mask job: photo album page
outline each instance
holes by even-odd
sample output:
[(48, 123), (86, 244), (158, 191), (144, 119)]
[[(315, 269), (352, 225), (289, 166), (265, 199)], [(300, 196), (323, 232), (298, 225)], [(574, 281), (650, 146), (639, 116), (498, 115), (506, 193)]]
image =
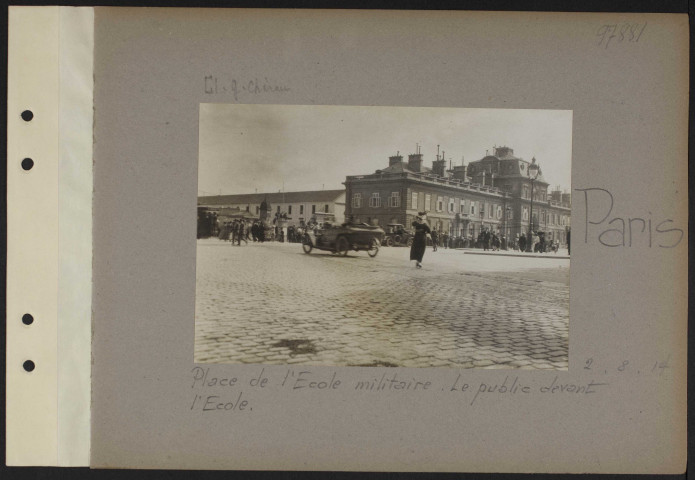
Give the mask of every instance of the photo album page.
[(8, 67), (7, 464), (167, 469), (683, 474), (686, 467), (688, 240), (688, 17), (676, 14), (338, 10), (10, 7)]

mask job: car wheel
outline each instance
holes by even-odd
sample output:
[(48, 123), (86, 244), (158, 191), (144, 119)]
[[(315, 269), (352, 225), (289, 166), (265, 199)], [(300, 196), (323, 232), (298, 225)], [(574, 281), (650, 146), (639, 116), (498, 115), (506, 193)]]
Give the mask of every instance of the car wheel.
[(347, 256), (350, 246), (348, 241), (346, 237), (342, 236), (337, 239), (336, 244), (336, 253), (337, 253), (343, 256)]
[(408, 238), (408, 239), (406, 243), (407, 247), (411, 247), (413, 243), (413, 239), (412, 238)]
[(384, 245), (388, 247), (391, 247), (393, 243), (392, 244), (392, 239), (389, 237), (387, 237), (384, 242)]
[(313, 246), (309, 237), (305, 236), (302, 243), (302, 246), (304, 253), (308, 254), (312, 251), (313, 247)]
[(378, 254), (379, 250), (379, 241), (376, 239), (372, 239), (370, 242), (367, 252), (369, 256), (373, 258), (374, 257)]
[(397, 245), (401, 243), (401, 239), (402, 240), (400, 235), (395, 235), (393, 238), (393, 243)]

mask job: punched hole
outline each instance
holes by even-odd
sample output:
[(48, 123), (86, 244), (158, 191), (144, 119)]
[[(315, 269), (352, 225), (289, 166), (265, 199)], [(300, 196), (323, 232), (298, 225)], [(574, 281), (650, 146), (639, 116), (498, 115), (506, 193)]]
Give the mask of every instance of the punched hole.
[(34, 165), (34, 161), (30, 158), (24, 158), (21, 163), (22, 168), (26, 171), (28, 171), (32, 169)]
[(24, 371), (31, 372), (35, 369), (35, 365), (34, 362), (30, 360), (26, 360), (23, 364)]
[(32, 111), (30, 110), (26, 110), (21, 113), (21, 118), (27, 122), (28, 122), (32, 120), (34, 115)]
[(26, 325), (31, 325), (34, 321), (34, 319), (32, 315), (27, 313), (22, 316), (22, 322)]

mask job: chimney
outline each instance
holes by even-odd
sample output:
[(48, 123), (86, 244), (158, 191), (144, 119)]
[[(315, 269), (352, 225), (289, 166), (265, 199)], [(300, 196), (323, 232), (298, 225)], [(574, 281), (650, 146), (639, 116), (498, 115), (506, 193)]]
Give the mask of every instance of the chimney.
[(420, 152), (415, 154), (410, 154), (408, 157), (408, 169), (414, 172), (421, 172), (422, 170), (423, 155)]
[(500, 158), (508, 156), (513, 156), (513, 149), (506, 146), (501, 146), (499, 147), (495, 147), (494, 151), (494, 155)]
[(466, 165), (457, 165), (453, 167), (453, 178), (457, 180), (463, 181), (467, 181), (467, 177), (466, 173), (467, 169)]
[(440, 177), (445, 177), (446, 162), (443, 155), (440, 157), (438, 153), (437, 160), (433, 161), (432, 166), (432, 173)]
[(394, 156), (390, 156), (389, 159), (389, 166), (394, 166), (392, 165), (398, 164), (403, 162), (403, 156), (399, 155), (399, 152), (396, 152), (398, 153)]

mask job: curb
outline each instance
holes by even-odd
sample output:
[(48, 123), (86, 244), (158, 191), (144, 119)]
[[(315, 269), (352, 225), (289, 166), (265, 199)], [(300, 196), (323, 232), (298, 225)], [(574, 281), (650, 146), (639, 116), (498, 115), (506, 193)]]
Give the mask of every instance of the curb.
[(535, 258), (558, 259), (570, 259), (571, 257), (566, 255), (546, 254), (548, 255), (528, 254), (522, 254), (494, 253), (467, 251), (464, 250), (462, 253), (471, 255), (492, 256), (518, 257), (523, 258)]

